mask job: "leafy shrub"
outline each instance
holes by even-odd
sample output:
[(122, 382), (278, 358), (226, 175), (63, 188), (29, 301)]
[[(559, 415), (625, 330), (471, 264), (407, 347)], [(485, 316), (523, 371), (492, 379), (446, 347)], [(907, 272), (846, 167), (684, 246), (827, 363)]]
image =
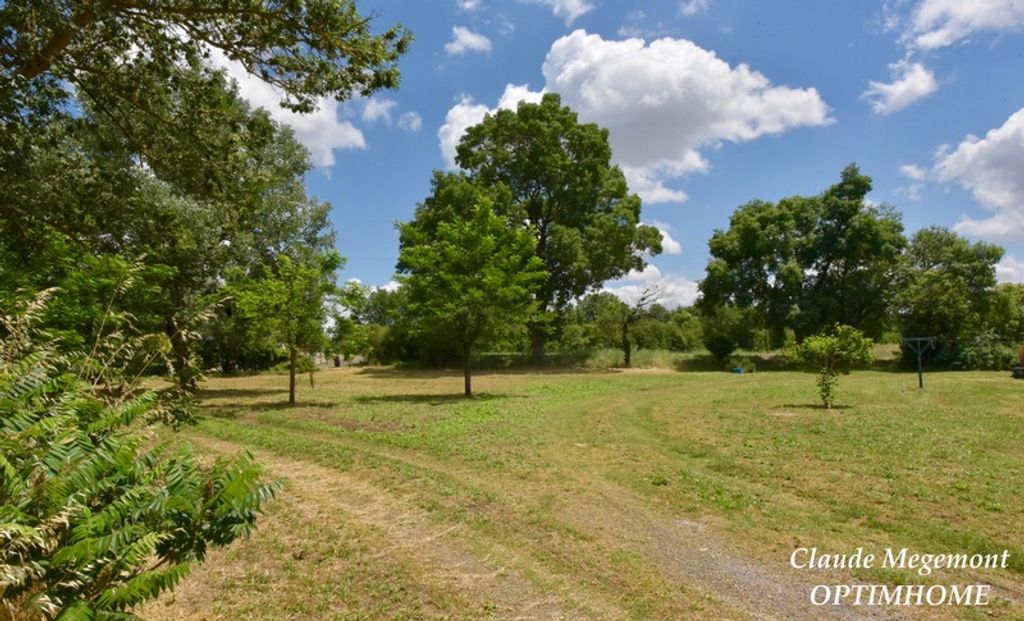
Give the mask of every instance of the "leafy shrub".
[(703, 316), (702, 337), (704, 346), (711, 354), (724, 363), (728, 361), (731, 354), (737, 349), (751, 346), (753, 342), (750, 313), (735, 307), (727, 306), (715, 309)]
[[(307, 373), (313, 373), (319, 370), (311, 355), (299, 354), (296, 359), (296, 373), (302, 374)], [(278, 363), (271, 367), (270, 373), (285, 374), (290, 372), (290, 362), (286, 360)]]
[(957, 347), (955, 356), (952, 361), (953, 368), (967, 370), (1009, 370), (1017, 360), (1018, 356), (1015, 348), (1003, 342), (994, 334), (989, 331), (973, 338)]
[(808, 337), (801, 343), (789, 349), (786, 354), (787, 358), (797, 364), (818, 372), (819, 376), (817, 382), (821, 399), (826, 408), (831, 408), (836, 401), (839, 373), (848, 374), (853, 367), (867, 365), (873, 360), (873, 342), (854, 327), (844, 325), (836, 325), (830, 333)]
[(19, 313), (2, 319), (6, 338), (0, 343), (0, 595), (1, 617), (15, 619), (59, 618), (64, 619), (133, 618), (129, 609), (174, 587), (196, 562), (202, 562), (209, 546), (222, 546), (249, 532), (263, 503), (274, 494), (277, 485), (261, 483), (259, 466), (246, 454), (202, 469), (192, 453), (163, 444), (154, 447), (146, 430), (148, 422), (166, 418), (174, 406), (155, 391), (109, 390), (107, 386), (83, 381), (92, 356), (58, 352), (56, 346), (32, 327), (44, 305), (38, 300)]

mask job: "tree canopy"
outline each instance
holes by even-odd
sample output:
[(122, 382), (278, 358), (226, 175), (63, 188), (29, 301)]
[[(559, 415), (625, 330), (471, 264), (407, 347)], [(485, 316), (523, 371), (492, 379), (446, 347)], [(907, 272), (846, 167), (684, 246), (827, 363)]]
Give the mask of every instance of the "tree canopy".
[(775, 203), (757, 200), (738, 208), (731, 216), (728, 230), (716, 230), (709, 242), (710, 258), (705, 279), (700, 284), (702, 306), (709, 310), (726, 305), (751, 309), (760, 325), (771, 330), (776, 345), (781, 344), (785, 328), (794, 329), (799, 339), (837, 323), (852, 325), (875, 335), (881, 334), (892, 298), (894, 277), (905, 242), (899, 214), (890, 207), (875, 205), (866, 200), (872, 181), (853, 164), (844, 169), (840, 181), (818, 196), (785, 198)]
[(284, 106), (309, 113), (322, 95), (345, 99), (354, 94), (367, 96), (376, 90), (398, 86), (397, 58), (405, 52), (412, 36), (399, 25), (375, 35), (371, 30), (372, 20), (360, 14), (352, 0), (313, 0), (301, 3), (283, 0), (175, 1), (91, 0), (86, 2), (17, 0), (0, 6), (0, 95), (0, 118), (41, 112), (56, 99), (100, 88), (123, 110), (139, 110), (149, 82), (132, 83), (144, 73), (163, 80), (171, 77), (176, 68), (197, 64), (215, 49), (284, 93)]
[(459, 347), (464, 371), (464, 393), (471, 396), (471, 357), (476, 344), (505, 327), (525, 320), (535, 307), (530, 292), (533, 285), (544, 276), (541, 260), (534, 255), (535, 240), (527, 229), (508, 226), (508, 219), (500, 215), (499, 203), (509, 199), (507, 190), (483, 188), (463, 175), (438, 173), (434, 175), (432, 196), (418, 207), (413, 221), (400, 225), (401, 248), (398, 266), (403, 286), (408, 292), (408, 312), (413, 316), (417, 332), (444, 335)]
[(250, 323), (253, 340), (267, 340), (269, 345), (280, 344), (287, 350), (289, 371), (289, 404), (296, 404), (296, 376), (299, 353), (310, 355), (324, 349), (326, 345), (324, 330), (331, 301), (338, 291), (335, 283), (336, 271), (342, 267), (343, 261), (339, 254), (332, 250), (320, 250), (307, 246), (297, 245), (278, 255), (274, 264), (263, 269), (259, 275), (244, 283), (238, 290), (238, 310)]
[(574, 111), (562, 105), (558, 94), (546, 94), (540, 103), (521, 102), (516, 110), (499, 110), (468, 130), (457, 148), (457, 163), (483, 186), (503, 185), (511, 192), (511, 200), (499, 206), (512, 223), (535, 236), (535, 252), (548, 274), (532, 289), (539, 313), (529, 321), (535, 362), (541, 362), (551, 322), (560, 317), (569, 303), (605, 282), (645, 266), (644, 255), (661, 253), (661, 237), (656, 228), (640, 224), (641, 200), (634, 194), (630, 194), (622, 171), (612, 164), (607, 131), (592, 123), (580, 123)]
[(908, 336), (929, 336), (939, 339), (937, 350), (929, 354), (954, 363), (963, 345), (989, 329), (991, 314), (997, 301), (995, 267), (1004, 254), (1002, 248), (986, 242), (972, 242), (942, 227), (929, 227), (915, 233), (902, 261), (898, 279), (899, 291), (895, 301), (895, 310), (904, 334)]

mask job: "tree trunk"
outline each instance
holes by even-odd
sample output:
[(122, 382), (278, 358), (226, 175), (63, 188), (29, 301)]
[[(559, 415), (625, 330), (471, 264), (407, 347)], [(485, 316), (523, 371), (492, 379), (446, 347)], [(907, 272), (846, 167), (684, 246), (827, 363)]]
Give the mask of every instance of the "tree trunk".
[(165, 333), (168, 337), (171, 345), (173, 359), (172, 364), (179, 388), (191, 389), (196, 387), (196, 380), (189, 368), (189, 357), (188, 344), (173, 318), (166, 318), (165, 323)]
[(530, 331), (532, 347), (532, 356), (531, 361), (533, 366), (542, 366), (545, 359), (546, 334), (542, 327), (531, 327)]
[(471, 349), (469, 344), (463, 344), (463, 358), (464, 380), (464, 395), (468, 397), (472, 396), (471, 379)]
[(621, 345), (624, 356), (624, 368), (631, 368), (631, 342), (629, 336), (629, 323), (627, 322), (623, 324), (622, 331), (622, 341)]
[(289, 379), (289, 398), (288, 403), (293, 406), (296, 402), (296, 372), (297, 352), (297, 348), (293, 346), (290, 346)]

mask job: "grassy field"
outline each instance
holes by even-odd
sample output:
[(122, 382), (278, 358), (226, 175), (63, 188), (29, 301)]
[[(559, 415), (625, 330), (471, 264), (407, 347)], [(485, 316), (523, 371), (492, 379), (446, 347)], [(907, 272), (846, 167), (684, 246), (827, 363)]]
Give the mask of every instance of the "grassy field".
[[(749, 619), (887, 618), (879, 610), (811, 608), (806, 601), (811, 584), (847, 582), (994, 584), (999, 598), (988, 608), (903, 608), (894, 619), (1024, 619), (1024, 384), (999, 373), (933, 373), (920, 393), (913, 374), (866, 371), (841, 378), (839, 409), (818, 409), (813, 375), (793, 372), (766, 372), (742, 375), (654, 370), (606, 371), (491, 372), (476, 377), (477, 399), (463, 400), (458, 373), (369, 369), (329, 369), (317, 375), (316, 388), (301, 385), (299, 407), (284, 406), (286, 380), (280, 376), (211, 379), (202, 395), (203, 422), (180, 436), (211, 457), (249, 447), (286, 486), (251, 539), (216, 553), (174, 592), (140, 612), (154, 619)], [(927, 577), (891, 570), (794, 571), (787, 563), (794, 548), (812, 546), (833, 554), (907, 547), (921, 553), (1011, 551), (1008, 570), (942, 571)]]

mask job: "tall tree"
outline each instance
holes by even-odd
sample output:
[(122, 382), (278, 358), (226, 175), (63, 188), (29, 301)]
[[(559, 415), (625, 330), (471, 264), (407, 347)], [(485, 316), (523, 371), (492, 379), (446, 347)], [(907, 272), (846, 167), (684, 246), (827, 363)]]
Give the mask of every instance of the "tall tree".
[(881, 334), (892, 298), (894, 278), (900, 255), (906, 243), (899, 214), (890, 207), (871, 204), (865, 199), (872, 182), (852, 164), (843, 170), (840, 181), (818, 196), (785, 198), (776, 203), (757, 200), (742, 206), (732, 214), (728, 230), (717, 230), (709, 242), (710, 255), (706, 277), (701, 284), (701, 305), (708, 313), (725, 304), (751, 310), (761, 325), (771, 330), (776, 345), (781, 343), (785, 328), (792, 328), (800, 339), (837, 323), (855, 326), (873, 335)]
[(581, 124), (572, 110), (561, 105), (560, 96), (547, 93), (539, 104), (521, 102), (516, 110), (500, 110), (467, 131), (457, 148), (457, 163), (479, 182), (488, 185), (500, 183), (511, 189), (512, 199), (508, 206), (510, 220), (536, 237), (535, 252), (549, 274), (532, 289), (538, 311), (529, 323), (535, 364), (543, 361), (545, 345), (552, 322), (561, 317), (568, 303), (605, 282), (646, 266), (642, 255), (661, 252), (660, 234), (656, 228), (639, 224), (641, 200), (629, 191), (621, 169), (610, 164), (611, 154), (607, 131), (594, 124)]
[(525, 320), (535, 306), (530, 294), (531, 288), (544, 274), (541, 262), (534, 254), (535, 240), (527, 229), (508, 226), (508, 220), (497, 213), (507, 209), (508, 193), (501, 188), (487, 191), (462, 175), (436, 173), (434, 177), (432, 197), (418, 207), (413, 221), (400, 225), (401, 247), (398, 266), (403, 287), (408, 293), (408, 311), (415, 318), (418, 332), (433, 335), (442, 334), (459, 346), (464, 374), (464, 395), (472, 395), (471, 364), (474, 347), (507, 325)]
[[(137, 135), (146, 134), (144, 150), (123, 138), (121, 127), (88, 106), (74, 122), (53, 122), (43, 131), (59, 141), (43, 141), (20, 162), (19, 174), (0, 179), (0, 184), (16, 214), (1, 221), (4, 265), (31, 268), (4, 271), (6, 275), (30, 272), (35, 283), (19, 282), (19, 286), (64, 287), (60, 300), (74, 292), (65, 285), (93, 255), (139, 257), (150, 270), (145, 280), (159, 292), (143, 302), (136, 291), (127, 301), (140, 320), (157, 319), (147, 326), (165, 333), (174, 351), (174, 370), (180, 385), (194, 387), (199, 367), (192, 363), (196, 316), (223, 296), (217, 294), (231, 268), (249, 268), (270, 261), (285, 247), (298, 242), (325, 248), (334, 245), (327, 205), (306, 197), (302, 177), (309, 167), (307, 152), (288, 131), (272, 122), (263, 111), (251, 111), (219, 73), (200, 72), (190, 77), (199, 85), (192, 99), (181, 94), (163, 108), (169, 116), (193, 115), (193, 125), (204, 137), (204, 150), (170, 135), (144, 114), (133, 120)], [(218, 115), (207, 114), (207, 106), (217, 102)]]

